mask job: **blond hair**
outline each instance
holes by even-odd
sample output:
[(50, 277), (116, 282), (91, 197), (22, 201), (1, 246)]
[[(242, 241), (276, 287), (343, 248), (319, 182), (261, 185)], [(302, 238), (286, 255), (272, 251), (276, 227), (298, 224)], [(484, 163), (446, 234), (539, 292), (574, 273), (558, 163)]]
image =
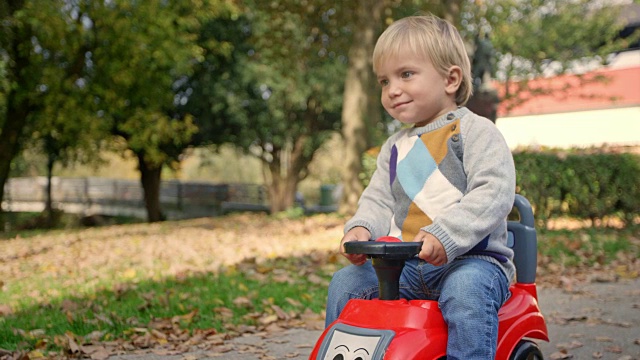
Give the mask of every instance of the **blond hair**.
[(404, 51), (409, 51), (421, 58), (429, 60), (440, 74), (447, 75), (451, 66), (459, 66), (462, 71), (462, 79), (461, 84), (456, 93), (456, 103), (460, 106), (465, 105), (472, 93), (471, 67), (464, 43), (456, 28), (446, 20), (430, 15), (412, 16), (401, 19), (391, 24), (378, 39), (373, 54), (373, 70), (377, 73), (383, 62), (393, 57), (402, 56)]

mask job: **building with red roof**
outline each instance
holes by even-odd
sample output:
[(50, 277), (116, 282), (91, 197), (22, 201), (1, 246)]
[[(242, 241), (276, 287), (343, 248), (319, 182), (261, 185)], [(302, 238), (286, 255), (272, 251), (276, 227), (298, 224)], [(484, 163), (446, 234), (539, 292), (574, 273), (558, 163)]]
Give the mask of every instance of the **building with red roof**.
[[(499, 104), (496, 124), (512, 148), (537, 146), (567, 148), (572, 147), (585, 147), (609, 145), (618, 146), (640, 146), (640, 50), (621, 53), (611, 66), (580, 75), (567, 75), (529, 80), (527, 87), (531, 89), (543, 88), (550, 90), (542, 94), (519, 94), (519, 98), (525, 98), (523, 102), (515, 104), (506, 101)], [(505, 86), (499, 83), (496, 87), (501, 98), (505, 95)]]
[[(554, 77), (532, 79), (527, 82), (524, 92), (520, 92), (516, 98), (524, 100), (516, 103), (510, 100), (501, 101), (498, 106), (496, 125), (502, 132), (511, 148), (524, 147), (553, 147), (558, 148), (602, 146), (606, 145), (640, 147), (640, 41), (635, 40), (628, 49), (615, 55), (609, 65), (583, 74), (566, 74)], [(640, 4), (630, 3), (622, 14), (627, 25), (619, 34), (625, 39), (640, 28)], [(506, 89), (505, 84), (494, 84), (501, 99), (505, 99)], [(511, 93), (517, 87), (511, 84)]]

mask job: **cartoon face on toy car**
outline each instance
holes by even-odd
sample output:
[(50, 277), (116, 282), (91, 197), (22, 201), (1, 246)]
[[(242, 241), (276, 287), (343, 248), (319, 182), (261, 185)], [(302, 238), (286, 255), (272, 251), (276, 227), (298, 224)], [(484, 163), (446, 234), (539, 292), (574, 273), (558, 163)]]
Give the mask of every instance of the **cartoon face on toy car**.
[(380, 336), (362, 336), (350, 334), (339, 331), (335, 331), (329, 344), (327, 353), (325, 356), (325, 360), (371, 360), (371, 356), (375, 350), (380, 340)]
[(328, 360), (373, 360), (380, 359), (386, 348), (394, 335), (394, 332), (389, 330), (383, 330), (365, 329), (348, 326), (344, 324), (338, 324), (331, 329), (322, 346), (322, 350), (317, 359)]

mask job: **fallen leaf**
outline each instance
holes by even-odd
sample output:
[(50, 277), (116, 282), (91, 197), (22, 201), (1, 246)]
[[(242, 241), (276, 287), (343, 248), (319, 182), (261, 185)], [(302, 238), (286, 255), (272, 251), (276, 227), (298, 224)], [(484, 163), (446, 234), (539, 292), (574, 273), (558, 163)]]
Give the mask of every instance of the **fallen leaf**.
[(243, 308), (249, 308), (253, 307), (253, 302), (248, 298), (243, 296), (239, 296), (241, 297), (238, 297), (233, 300), (233, 304), (238, 307)]
[(8, 305), (2, 304), (0, 304), (0, 316), (3, 316), (12, 314), (13, 312), (12, 308)]
[(550, 357), (551, 360), (572, 359), (570, 358), (573, 358), (573, 355), (569, 354), (565, 350), (557, 352), (551, 354)]
[(270, 306), (272, 308), (279, 319), (286, 320), (290, 318), (290, 317), (283, 309), (278, 306), (274, 304)]
[(65, 336), (67, 340), (68, 350), (70, 354), (76, 354), (80, 353), (80, 347), (77, 343), (73, 334), (69, 332), (65, 332)]
[(43, 353), (41, 351), (37, 350), (32, 350), (34, 351), (30, 351), (26, 357), (26, 359), (40, 359), (45, 357)]
[(568, 350), (578, 348), (584, 346), (582, 345), (584, 344), (579, 341), (575, 340), (569, 343), (559, 343), (555, 346), (559, 349), (564, 350)]
[(301, 307), (302, 305), (302, 303), (294, 299), (287, 297), (284, 299), (291, 305), (295, 307)]
[(200, 358), (200, 356), (197, 356), (193, 354), (190, 354), (183, 356), (182, 360), (196, 360)]
[(612, 338), (605, 336), (596, 336), (595, 340), (598, 342), (613, 342), (614, 340)]
[(258, 318), (259, 323), (263, 325), (267, 325), (277, 321), (278, 320), (278, 316), (274, 314), (270, 315), (268, 315), (264, 316), (259, 319)]
[(614, 345), (606, 347), (605, 346), (605, 351), (618, 354), (622, 353), (623, 350), (622, 350), (620, 346)]

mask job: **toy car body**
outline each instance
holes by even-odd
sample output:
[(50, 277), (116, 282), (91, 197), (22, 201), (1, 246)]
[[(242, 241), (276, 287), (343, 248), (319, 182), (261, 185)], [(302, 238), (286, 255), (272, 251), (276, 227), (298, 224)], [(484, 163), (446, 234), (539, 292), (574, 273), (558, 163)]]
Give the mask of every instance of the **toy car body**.
[[(389, 282), (389, 275), (383, 275), (376, 269), (380, 283), (380, 299), (370, 300), (350, 300), (337, 319), (323, 332), (310, 356), (309, 360), (397, 360), (420, 359), (434, 360), (446, 358), (447, 326), (436, 301), (424, 300), (384, 300), (397, 298), (397, 281), (405, 259), (415, 255), (415, 243), (403, 260), (399, 247), (410, 247), (412, 243), (391, 243), (376, 245), (361, 242), (357, 246), (367, 246), (367, 255), (371, 256), (375, 268), (377, 263), (391, 261), (393, 266), (400, 266), (391, 277), (396, 279)], [(499, 311), (499, 332), (496, 359), (507, 360), (544, 359), (537, 344), (529, 339), (549, 340), (544, 318), (539, 309), (535, 282), (537, 255), (537, 240), (531, 206), (523, 196), (516, 195), (515, 206), (520, 215), (520, 221), (508, 221), (509, 245), (514, 251), (514, 261), (517, 270), (516, 281), (510, 288), (511, 296)]]

